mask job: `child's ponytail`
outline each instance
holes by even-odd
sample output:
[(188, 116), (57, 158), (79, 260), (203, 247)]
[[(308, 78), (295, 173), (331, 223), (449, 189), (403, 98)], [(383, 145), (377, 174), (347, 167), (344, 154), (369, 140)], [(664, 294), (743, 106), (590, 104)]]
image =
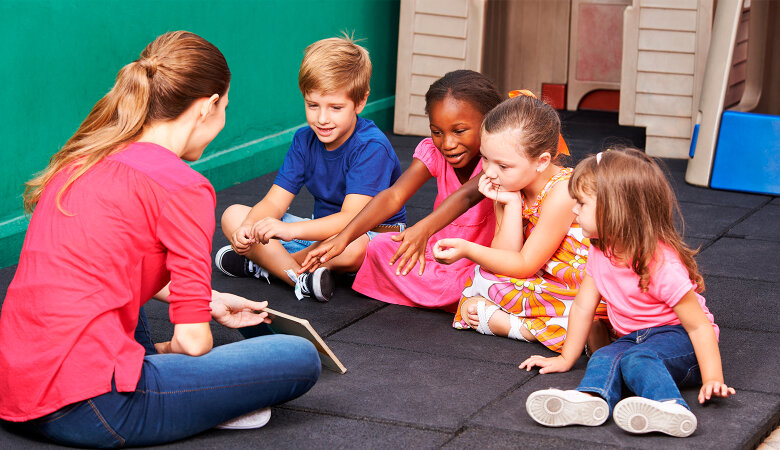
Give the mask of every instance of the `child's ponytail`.
[(27, 213), (32, 212), (46, 186), (63, 169), (70, 168), (70, 176), (57, 196), (57, 204), (61, 211), (60, 200), (66, 189), (91, 167), (111, 154), (120, 150), (125, 143), (131, 142), (140, 136), (144, 127), (153, 121), (175, 119), (197, 99), (215, 94), (224, 95), (230, 82), (230, 73), (223, 55), (216, 47), (197, 35), (183, 31), (165, 33), (148, 45), (138, 60), (124, 66), (119, 72), (114, 87), (98, 101), (75, 133), (66, 143), (61, 150), (51, 157), (48, 167), (27, 183), (24, 195), (24, 208)]

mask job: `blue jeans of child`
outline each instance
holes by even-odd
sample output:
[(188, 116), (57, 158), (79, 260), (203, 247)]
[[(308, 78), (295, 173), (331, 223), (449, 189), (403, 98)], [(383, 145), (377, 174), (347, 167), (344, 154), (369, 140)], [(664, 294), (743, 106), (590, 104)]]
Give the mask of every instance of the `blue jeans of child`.
[(140, 379), (134, 392), (117, 392), (112, 381), (112, 392), (66, 406), (50, 414), (21, 425), (29, 430), (64, 445), (105, 448), (154, 445), (178, 440), (201, 432), (240, 415), (268, 406), (283, 403), (304, 394), (314, 385), (320, 374), (321, 364), (316, 348), (308, 341), (299, 337), (283, 335), (269, 335), (216, 347), (203, 356), (195, 357), (178, 354), (155, 354), (143, 311), (135, 337), (147, 350)]
[(584, 392), (590, 392), (598, 394), (606, 400), (611, 411), (621, 398), (624, 387), (638, 396), (662, 402), (672, 400), (690, 409), (682, 398), (678, 387), (701, 384), (701, 376), (693, 346), (687, 333), (681, 325), (669, 325), (635, 331), (596, 351), (589, 360), (585, 375), (577, 389)]

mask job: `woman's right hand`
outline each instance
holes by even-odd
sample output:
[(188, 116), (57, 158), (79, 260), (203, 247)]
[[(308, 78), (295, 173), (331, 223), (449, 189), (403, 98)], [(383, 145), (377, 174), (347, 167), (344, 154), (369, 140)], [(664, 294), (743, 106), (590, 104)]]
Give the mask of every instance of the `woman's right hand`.
[(231, 240), (231, 245), (236, 252), (237, 253), (243, 255), (247, 253), (256, 242), (256, 240), (252, 231), (253, 227), (250, 223), (250, 225), (242, 224), (239, 228), (234, 231)]
[(307, 254), (298, 271), (299, 274), (306, 272), (312, 272), (326, 262), (342, 253), (349, 244), (345, 238), (340, 238), (338, 234), (319, 243), (311, 250)]
[(425, 250), (431, 234), (423, 227), (419, 225), (415, 225), (406, 229), (399, 233), (391, 236), (391, 239), (396, 242), (401, 242), (401, 244), (391, 258), (388, 264), (393, 265), (397, 262), (396, 271), (396, 275), (406, 275), (414, 268), (415, 264), (419, 264), (418, 276), (422, 276), (425, 269)]

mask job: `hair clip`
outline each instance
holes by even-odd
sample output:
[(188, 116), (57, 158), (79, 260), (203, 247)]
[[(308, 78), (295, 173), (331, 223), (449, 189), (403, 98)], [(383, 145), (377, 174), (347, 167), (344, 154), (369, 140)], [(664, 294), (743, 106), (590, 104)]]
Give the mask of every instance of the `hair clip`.
[(599, 152), (596, 156), (596, 159), (597, 165), (599, 164), (602, 158), (603, 152)]

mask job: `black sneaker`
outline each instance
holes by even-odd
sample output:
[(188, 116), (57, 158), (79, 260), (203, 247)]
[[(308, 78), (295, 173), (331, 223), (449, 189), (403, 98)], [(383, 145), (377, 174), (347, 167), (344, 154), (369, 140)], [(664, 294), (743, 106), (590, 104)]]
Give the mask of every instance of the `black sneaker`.
[(321, 302), (327, 302), (332, 296), (335, 290), (335, 281), (333, 275), (328, 268), (321, 267), (312, 272), (306, 272), (298, 276), (298, 285), (302, 294), (306, 296), (314, 296), (315, 299)]
[(268, 272), (260, 266), (243, 256), (236, 253), (229, 244), (219, 249), (215, 256), (215, 264), (220, 271), (229, 276), (234, 277), (246, 277), (265, 278), (268, 282)]

